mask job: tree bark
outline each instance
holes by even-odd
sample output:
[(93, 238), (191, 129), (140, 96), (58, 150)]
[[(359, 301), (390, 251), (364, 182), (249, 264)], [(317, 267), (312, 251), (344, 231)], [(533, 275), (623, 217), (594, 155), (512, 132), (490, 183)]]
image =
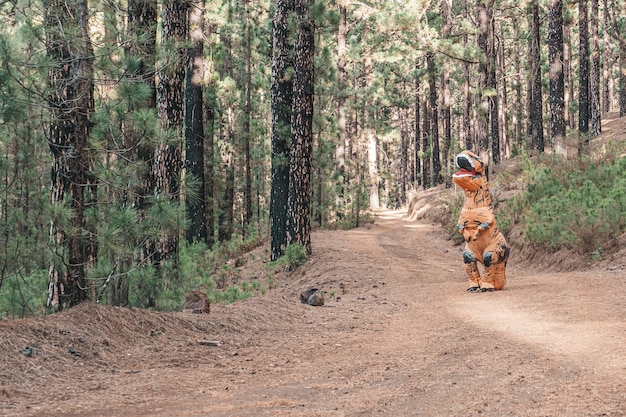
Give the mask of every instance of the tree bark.
[(553, 148), (557, 154), (565, 154), (564, 142), (565, 134), (564, 103), (564, 78), (563, 55), (563, 0), (550, 0), (549, 7), (549, 23), (548, 40), (549, 62), (550, 69), (549, 74), (550, 98), (551, 122), (551, 132)]
[(572, 67), (571, 42), (571, 26), (564, 21), (563, 33), (564, 37), (564, 53), (563, 57), (564, 79), (565, 90), (564, 91), (564, 119), (566, 128), (573, 129), (575, 128), (574, 122), (575, 122), (570, 110), (571, 106), (572, 96), (574, 89), (574, 79)]
[(477, 81), (478, 85), (476, 89), (475, 117), (477, 150), (479, 154), (483, 151), (488, 151), (489, 147), (490, 115), (491, 113), (489, 95), (493, 93), (488, 91), (489, 81), (489, 74), (488, 61), (490, 56), (489, 49), (489, 15), (485, 0), (476, 0), (476, 7), (477, 37), (476, 41), (478, 48), (482, 53), (480, 57)]
[(245, 188), (244, 197), (243, 230), (243, 236), (247, 236), (252, 219), (252, 179), (251, 156), (250, 146), (252, 134), (251, 129), (252, 107), (252, 91), (253, 87), (252, 82), (252, 40), (251, 36), (250, 1), (246, 0), (244, 3), (245, 10), (244, 27), (245, 35), (245, 55), (246, 73), (245, 96), (245, 107), (243, 117), (243, 151), (244, 173)]
[(414, 137), (414, 155), (415, 161), (414, 180), (417, 186), (422, 186), (421, 165), (420, 161), (421, 157), (421, 131), (420, 127), (421, 119), (421, 111), (420, 106), (421, 94), (420, 73), (419, 62), (416, 58), (415, 69), (415, 84), (414, 97), (415, 101), (414, 108), (414, 121), (415, 125), (414, 128), (415, 132)]
[(136, 104), (137, 108), (155, 108), (156, 104), (155, 62), (156, 52), (157, 20), (157, 5), (156, 0), (129, 0), (127, 13), (128, 23), (128, 31), (132, 41), (127, 43), (126, 54), (128, 60), (135, 59), (139, 61), (137, 65), (133, 65), (128, 71), (129, 75), (133, 80), (144, 83), (149, 86), (151, 92), (146, 100)]
[(432, 142), (432, 163), (433, 187), (443, 183), (440, 155), (439, 137), (438, 100), (436, 85), (436, 81), (437, 77), (436, 72), (436, 66), (433, 53), (429, 53), (426, 58), (429, 81), (429, 102), (431, 114), (431, 127), (430, 134)]
[[(234, 231), (234, 202), (235, 192), (234, 187), (235, 175), (235, 171), (233, 167), (232, 155), (228, 155), (223, 162), (221, 169), (222, 173), (221, 179), (222, 193), (219, 206), (218, 225), (218, 242), (227, 242), (232, 239)], [(229, 137), (233, 135), (228, 134)]]
[[(157, 88), (157, 114), (162, 123), (162, 127), (171, 138), (158, 145), (155, 150), (150, 180), (151, 188), (156, 198), (161, 198), (165, 201), (175, 203), (179, 202), (182, 161), (182, 139), (184, 120), (184, 100), (186, 49), (183, 43), (187, 41), (188, 31), (188, 3), (182, 0), (174, 0), (163, 5), (162, 10), (162, 26), (161, 35), (163, 44), (172, 47), (162, 65)], [(176, 260), (178, 252), (178, 230), (168, 230), (154, 243), (152, 263), (158, 268), (163, 260), (168, 259)]]
[(339, 0), (339, 22), (337, 40), (337, 85), (338, 89), (337, 102), (337, 114), (338, 142), (335, 153), (336, 174), (339, 184), (337, 207), (337, 212), (343, 214), (345, 207), (345, 189), (347, 182), (346, 171), (346, 110), (345, 106), (346, 98), (346, 46), (347, 24), (346, 20), (347, 14), (345, 0)]
[[(465, 61), (463, 64), (463, 126), (462, 133), (464, 138), (463, 142), (465, 149), (477, 151), (474, 146), (476, 142), (472, 129), (472, 107), (471, 80), (471, 70), (470, 63)], [(462, 0), (463, 18), (467, 20), (469, 17), (469, 13), (467, 0)], [(463, 44), (464, 48), (467, 47), (469, 40), (468, 34), (464, 30), (463, 37)]]
[[(88, 284), (85, 278), (85, 265), (92, 250), (82, 237), (85, 227), (84, 214), (87, 195), (93, 191), (92, 162), (87, 149), (87, 144), (91, 123), (90, 119), (94, 110), (93, 53), (88, 24), (88, 5), (86, 0), (78, 0), (74, 3), (52, 0), (45, 4), (46, 51), (51, 63), (48, 78), (50, 92), (48, 99), (51, 115), (49, 144), (53, 159), (51, 174), (51, 204), (69, 208), (72, 216), (67, 224), (51, 220), (51, 241), (67, 250), (67, 259), (60, 259), (50, 265), (49, 274), (50, 281), (48, 305), (62, 309), (66, 303), (70, 306), (78, 304), (88, 298)], [(66, 37), (68, 33), (74, 33), (77, 38), (71, 39)]]
[[(149, 93), (141, 97), (134, 97), (129, 102), (128, 113), (156, 108), (156, 95), (155, 68), (157, 28), (157, 7), (156, 0), (130, 0), (128, 4), (127, 17), (128, 25), (127, 29), (130, 40), (125, 46), (125, 53), (127, 65), (126, 69), (129, 82), (146, 85)], [(136, 164), (142, 168), (151, 166), (154, 153), (154, 148), (148, 139), (144, 135), (143, 130), (133, 124), (132, 120), (127, 120), (125, 126), (125, 148), (136, 151), (130, 153), (129, 158), (133, 159)], [(150, 193), (149, 177), (143, 169), (137, 169), (137, 185), (133, 191), (134, 196), (128, 204), (135, 207), (141, 217), (146, 207), (146, 196)], [(110, 284), (111, 290), (111, 305), (126, 306), (130, 305), (129, 294), (129, 283), (126, 275), (122, 274)], [(151, 250), (150, 246), (144, 248), (143, 256), (149, 259)], [(121, 262), (119, 268), (123, 269), (127, 266), (127, 262)], [(140, 236), (137, 241), (139, 246), (144, 237)]]
[(626, 115), (626, 38), (622, 31), (620, 23), (617, 19), (618, 15), (615, 13), (619, 9), (615, 3), (615, 0), (611, 0), (610, 7), (605, 7), (605, 11), (609, 16), (610, 32), (617, 41), (620, 47), (620, 50), (618, 58), (619, 81), (619, 91), (618, 93), (619, 99), (620, 117)]
[(602, 97), (602, 111), (606, 113), (610, 112), (613, 107), (612, 101), (613, 79), (611, 72), (614, 64), (612, 51), (614, 46), (611, 38), (609, 34), (610, 20), (608, 5), (608, 0), (603, 0), (603, 56)]
[(293, 104), (291, 128), (292, 138), (290, 153), (289, 175), (288, 226), (287, 246), (296, 243), (304, 246), (307, 253), (311, 254), (311, 203), (310, 199), (312, 148), (313, 139), (314, 81), (314, 57), (315, 53), (314, 30), (314, 24), (310, 16), (311, 0), (295, 0), (295, 10), (297, 26), (294, 52)]
[(407, 191), (407, 177), (409, 162), (409, 136), (407, 124), (409, 113), (407, 109), (401, 109), (400, 112), (401, 116), (400, 123), (400, 161), (398, 173), (399, 190), (395, 190), (397, 195), (399, 192), (399, 204), (402, 205), (406, 203)]
[(204, 0), (194, 0), (190, 5), (189, 21), (190, 25), (189, 38), (189, 45), (187, 53), (187, 70), (185, 82), (185, 166), (190, 176), (198, 185), (197, 189), (193, 191), (194, 196), (186, 196), (185, 201), (187, 216), (190, 222), (186, 234), (186, 238), (189, 243), (198, 242), (206, 243), (207, 233), (205, 193), (204, 146), (205, 136), (204, 129), (202, 81), (204, 74), (204, 59), (203, 55), (204, 41)]
[[(371, 91), (373, 87), (373, 58), (369, 49), (364, 52), (364, 73), (367, 98), (365, 104), (363, 121), (365, 138), (367, 142), (367, 157), (368, 169), (369, 191), (369, 208), (375, 210), (380, 208), (379, 186), (380, 188), (379, 177), (377, 147), (377, 136), (373, 126), (373, 115), (370, 108), (372, 104), (371, 99)], [(369, 23), (366, 21), (363, 38), (368, 40), (369, 32)]]
[(485, 144), (480, 147), (486, 150), (491, 148), (491, 159), (496, 165), (500, 160), (500, 136), (498, 108), (498, 88), (496, 76), (496, 62), (495, 31), (493, 13), (493, 1), (487, 3), (483, 0), (478, 0), (477, 4), (478, 22), (479, 26), (478, 45), (483, 54), (480, 65), (483, 83), (482, 84), (482, 106), (486, 109), (487, 113), (488, 127), (484, 129), (485, 135)]
[(429, 100), (425, 98), (423, 103), (422, 138), (421, 136), (422, 144), (421, 148), (422, 150), (422, 179), (423, 189), (428, 189), (433, 185), (431, 171), (431, 155), (432, 149), (429, 141), (431, 138), (430, 131), (431, 133), (431, 127), (430, 116), (431, 112), (428, 104)]
[[(450, 85), (450, 71), (448, 63), (446, 62), (442, 64), (441, 81), (441, 94), (443, 99), (442, 108), (443, 130), (443, 149), (442, 156), (445, 166), (445, 180), (446, 188), (451, 187), (451, 174), (453, 163), (450, 158), (450, 152), (452, 139), (451, 124), (451, 108)], [(444, 40), (449, 39), (452, 22), (452, 0), (442, 0), (441, 4), (442, 18), (442, 28), (441, 35)]]
[(622, 43), (621, 44), (619, 56), (619, 99), (620, 117), (626, 116), (626, 42)]
[(531, 8), (532, 18), (532, 24), (530, 50), (529, 57), (531, 64), (532, 94), (531, 95), (531, 127), (532, 149), (540, 152), (544, 151), (543, 117), (542, 112), (542, 89), (541, 85), (540, 30), (539, 9), (538, 0), (532, 0)]
[(579, 0), (578, 4), (579, 6), (579, 110), (578, 129), (581, 134), (586, 134), (589, 130), (590, 111), (589, 88), (589, 39), (588, 16), (588, 0)]
[(601, 72), (600, 59), (601, 51), (599, 41), (599, 29), (598, 25), (599, 17), (599, 13), (598, 0), (591, 0), (590, 26), (591, 44), (590, 49), (591, 57), (590, 80), (590, 102), (591, 132), (594, 137), (601, 133), (601, 96), (600, 73)]
[(271, 141), (272, 145), (271, 156), (271, 163), (272, 167), (271, 180), (270, 210), (271, 260), (276, 260), (283, 255), (287, 241), (287, 207), (289, 191), (289, 149), (288, 145), (291, 139), (291, 131), (292, 81), (291, 77), (292, 59), (289, 53), (289, 16), (293, 11), (293, 0), (276, 0), (273, 24), (273, 49), (271, 87), (272, 124)]

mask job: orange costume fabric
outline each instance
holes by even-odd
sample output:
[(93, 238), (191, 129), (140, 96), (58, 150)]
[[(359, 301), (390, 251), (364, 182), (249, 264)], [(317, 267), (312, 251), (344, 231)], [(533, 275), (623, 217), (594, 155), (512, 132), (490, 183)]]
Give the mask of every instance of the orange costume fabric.
[[(466, 243), (463, 257), (465, 268), (469, 278), (469, 292), (489, 292), (503, 288), (506, 283), (505, 270), (510, 250), (502, 233), (498, 230), (493, 208), (493, 202), (485, 175), (485, 169), (484, 164), (476, 154), (466, 150), (456, 156), (456, 165), (460, 170), (452, 175), (453, 181), (464, 190), (465, 200), (457, 226)], [(484, 272), (482, 277), (478, 268), (478, 262), (484, 266)]]

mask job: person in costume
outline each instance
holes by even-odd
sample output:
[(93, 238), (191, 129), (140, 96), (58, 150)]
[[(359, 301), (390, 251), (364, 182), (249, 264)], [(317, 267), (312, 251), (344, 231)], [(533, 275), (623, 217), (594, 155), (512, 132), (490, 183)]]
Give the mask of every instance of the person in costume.
[[(465, 196), (464, 204), (459, 217), (457, 227), (466, 242), (463, 257), (465, 269), (469, 278), (469, 292), (489, 292), (503, 288), (506, 283), (505, 270), (509, 255), (510, 249), (502, 233), (498, 230), (494, 212), (492, 196), (489, 191), (484, 164), (476, 154), (466, 150), (456, 156), (455, 160), (459, 171), (452, 175), (453, 181), (464, 190)], [(477, 263), (483, 264), (484, 271), (481, 276)]]

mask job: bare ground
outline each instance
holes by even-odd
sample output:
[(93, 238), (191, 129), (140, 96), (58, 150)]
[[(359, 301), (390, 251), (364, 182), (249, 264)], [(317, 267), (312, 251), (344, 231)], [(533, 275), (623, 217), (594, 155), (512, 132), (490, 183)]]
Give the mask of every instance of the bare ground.
[[(618, 258), (609, 265), (564, 274), (522, 266), (513, 254), (508, 269), (508, 285), (500, 292), (479, 294), (467, 293), (460, 248), (444, 237), (439, 228), (423, 221), (407, 219), (404, 211), (379, 212), (375, 223), (349, 231), (318, 231), (313, 234), (313, 254), (303, 270), (273, 276), (273, 288), (264, 295), (230, 305), (212, 305), (210, 315), (168, 314), (95, 305), (79, 306), (67, 312), (43, 318), (0, 322), (0, 415), (84, 417), (285, 416), (626, 416), (626, 259)], [(326, 306), (314, 307), (299, 303), (299, 292), (312, 286), (326, 291)]]

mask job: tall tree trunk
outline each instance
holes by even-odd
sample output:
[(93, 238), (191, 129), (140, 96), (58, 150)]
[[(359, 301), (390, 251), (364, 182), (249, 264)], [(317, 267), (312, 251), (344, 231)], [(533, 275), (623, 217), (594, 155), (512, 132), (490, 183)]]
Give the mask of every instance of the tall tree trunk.
[[(155, 68), (157, 28), (157, 7), (156, 0), (130, 0), (128, 4), (127, 17), (130, 42), (126, 43), (125, 52), (127, 67), (127, 75), (132, 83), (145, 84), (149, 93), (142, 97), (135, 97), (129, 103), (128, 113), (143, 110), (156, 108), (156, 95)], [(125, 131), (126, 149), (136, 149), (136, 154), (128, 155), (141, 167), (151, 166), (154, 153), (152, 145), (145, 138), (142, 130), (133, 125), (132, 120), (126, 120)], [(129, 283), (126, 275), (122, 274), (111, 283), (111, 305), (124, 306), (130, 305), (129, 294)], [(144, 170), (137, 168), (137, 186), (134, 191), (135, 197), (129, 204), (137, 208), (141, 217), (146, 206), (145, 199), (149, 192), (149, 179)], [(143, 256), (147, 258), (150, 257), (151, 248), (147, 247)], [(143, 235), (139, 240), (138, 245), (143, 239)], [(121, 269), (126, 268), (122, 262)]]
[[(215, 234), (217, 221), (216, 199), (217, 177), (217, 169), (215, 145), (218, 128), (216, 109), (218, 108), (216, 88), (217, 89), (216, 83), (204, 87), (203, 102), (204, 100), (203, 110), (206, 130), (205, 131), (205, 205), (207, 238), (206, 239), (208, 247), (213, 247), (216, 240)], [(205, 39), (211, 39), (213, 34), (217, 32), (215, 24), (208, 24), (204, 26), (206, 30)]]
[[(218, 241), (223, 243), (232, 239), (234, 231), (235, 177), (237, 159), (236, 146), (236, 111), (237, 101), (224, 97), (222, 101), (222, 109), (219, 120), (219, 155), (217, 159), (220, 167), (216, 184), (218, 199), (218, 214), (217, 219)], [(226, 56), (222, 64), (221, 73), (226, 77), (235, 78), (233, 67), (234, 59), (232, 52), (232, 33), (225, 31), (220, 35)]]
[(486, 150), (491, 148), (491, 159), (496, 165), (500, 160), (500, 135), (498, 111), (498, 88), (496, 76), (496, 60), (495, 31), (493, 13), (493, 1), (489, 0), (486, 4), (484, 0), (478, 0), (477, 4), (478, 22), (479, 26), (478, 45), (483, 54), (480, 63), (482, 79), (482, 106), (489, 110), (486, 119), (489, 123), (485, 131), (485, 140), (491, 140), (480, 147)]
[(293, 105), (291, 129), (292, 133), (292, 140), (290, 152), (289, 176), (288, 227), (287, 245), (297, 243), (302, 244), (306, 249), (307, 253), (311, 254), (311, 227), (310, 223), (311, 205), (310, 196), (313, 131), (314, 63), (315, 48), (314, 35), (314, 25), (310, 15), (311, 0), (295, 0), (295, 7), (297, 26), (294, 53)]
[(246, 237), (252, 220), (252, 179), (251, 156), (250, 146), (252, 135), (251, 128), (252, 106), (252, 46), (250, 12), (250, 0), (244, 1), (245, 12), (244, 24), (245, 26), (245, 50), (246, 72), (245, 97), (245, 107), (243, 117), (243, 150), (245, 190), (244, 195), (243, 234)]
[(589, 130), (590, 111), (589, 88), (589, 39), (588, 16), (588, 0), (579, 0), (578, 4), (579, 6), (579, 108), (578, 129), (581, 134), (586, 134)]
[[(62, 309), (64, 304), (75, 305), (87, 299), (88, 295), (84, 269), (88, 255), (87, 245), (83, 238), (86, 196), (94, 181), (90, 176), (92, 165), (87, 149), (87, 144), (90, 128), (90, 117), (94, 110), (93, 61), (93, 50), (88, 29), (88, 6), (86, 0), (78, 0), (74, 3), (51, 0), (45, 4), (46, 51), (51, 63), (48, 75), (50, 91), (48, 99), (51, 115), (49, 146), (54, 159), (51, 174), (51, 205), (69, 206), (71, 217), (66, 225), (53, 218), (51, 222), (51, 240), (67, 251), (67, 259), (60, 259), (52, 263), (49, 270), (50, 283), (48, 304)], [(68, 33), (74, 33), (77, 38), (70, 39), (66, 37)]]
[(407, 125), (409, 118), (408, 110), (402, 108), (400, 111), (401, 116), (400, 125), (400, 143), (401, 147), (400, 152), (400, 162), (398, 178), (399, 184), (399, 201), (401, 205), (406, 204), (407, 186), (407, 177), (409, 162), (409, 134)]
[(570, 108), (574, 86), (574, 79), (572, 67), (572, 62), (571, 45), (572, 41), (571, 36), (571, 29), (570, 25), (564, 23), (564, 53), (563, 57), (564, 77), (565, 90), (564, 93), (564, 118), (566, 127), (573, 129), (576, 127), (574, 118), (571, 113)]
[[(442, 66), (441, 81), (441, 94), (443, 98), (442, 112), (443, 124), (443, 149), (442, 156), (445, 166), (445, 183), (447, 188), (451, 187), (451, 175), (453, 167), (453, 163), (450, 157), (450, 152), (452, 139), (451, 126), (451, 109), (450, 86), (450, 72), (448, 63), (444, 62)], [(441, 4), (442, 16), (442, 29), (441, 34), (443, 39), (449, 39), (452, 22), (452, 0), (442, 0)]]
[(422, 151), (421, 146), (421, 132), (420, 125), (421, 121), (420, 110), (421, 91), (419, 62), (416, 58), (415, 69), (415, 88), (414, 93), (415, 101), (414, 118), (415, 116), (414, 127), (415, 132), (414, 139), (414, 146), (415, 152), (414, 156), (415, 160), (415, 169), (414, 174), (416, 185), (421, 186), (422, 185), (421, 166), (420, 160)]
[(626, 42), (622, 42), (621, 44), (619, 56), (619, 101), (620, 117), (626, 116)]
[(431, 128), (430, 133), (432, 141), (432, 164), (433, 186), (437, 186), (443, 182), (440, 154), (439, 139), (438, 98), (436, 86), (436, 81), (437, 77), (436, 72), (436, 65), (433, 53), (427, 53), (427, 66), (429, 81), (429, 93), (431, 117)]
[[(188, 31), (188, 3), (181, 0), (174, 0), (163, 5), (162, 10), (162, 26), (161, 35), (163, 44), (173, 48), (167, 55), (160, 74), (157, 89), (157, 113), (162, 122), (163, 128), (172, 139), (158, 145), (155, 151), (151, 175), (151, 187), (156, 197), (176, 204), (179, 200), (182, 163), (182, 139), (184, 120), (184, 100), (186, 49), (183, 44), (187, 41)], [(154, 248), (153, 264), (158, 267), (164, 259), (171, 259), (175, 261), (178, 253), (178, 230), (168, 230), (159, 238)]]
[[(206, 239), (207, 247), (212, 247), (215, 242), (216, 208), (216, 201), (215, 194), (217, 173), (216, 172), (215, 138), (216, 132), (216, 112), (217, 104), (215, 98), (212, 94), (207, 94), (213, 97), (204, 97), (204, 106), (203, 110), (205, 122), (207, 128), (205, 136), (205, 185), (206, 227), (207, 235)], [(212, 92), (215, 86), (212, 86), (209, 92)]]
[(271, 260), (275, 260), (283, 255), (287, 242), (287, 207), (289, 191), (289, 149), (288, 145), (291, 140), (291, 122), (292, 88), (291, 69), (293, 64), (289, 55), (289, 16), (293, 11), (293, 0), (276, 0), (273, 24), (273, 50), (271, 84), (272, 129), (271, 136), (272, 149), (271, 154), (271, 163), (272, 167), (271, 182), (270, 209)]
[[(373, 61), (370, 50), (365, 52), (364, 61), (364, 67), (366, 88), (368, 100), (365, 104), (364, 119), (365, 128), (364, 131), (367, 142), (368, 155), (369, 193), (369, 209), (380, 209), (378, 160), (377, 151), (377, 136), (373, 126), (373, 120), (374, 116), (370, 109), (373, 84)], [(364, 28), (364, 39), (367, 39), (367, 34), (369, 34), (369, 27)]]
[(590, 112), (591, 120), (591, 132), (594, 137), (601, 133), (601, 96), (600, 73), (601, 72), (600, 61), (601, 51), (599, 41), (599, 29), (598, 25), (599, 17), (599, 13), (598, 0), (591, 0), (591, 6), (590, 25), (591, 45), (590, 49), (591, 57), (590, 80), (590, 100), (591, 108)]
[(428, 189), (433, 185), (431, 171), (431, 158), (432, 148), (429, 142), (431, 138), (431, 127), (430, 116), (431, 112), (428, 104), (429, 100), (425, 98), (423, 104), (422, 137), (422, 181), (424, 189)]
[(530, 54), (532, 86), (531, 111), (531, 125), (532, 149), (540, 152), (544, 152), (544, 143), (542, 105), (541, 71), (540, 44), (540, 30), (539, 9), (538, 0), (532, 0), (531, 8), (532, 18), (531, 43)]
[(564, 78), (563, 55), (563, 0), (550, 0), (549, 9), (549, 24), (548, 39), (549, 61), (550, 68), (549, 73), (551, 124), (551, 132), (553, 148), (557, 154), (565, 154), (564, 140), (565, 136), (564, 101)]
[(482, 53), (480, 57), (476, 94), (475, 100), (476, 100), (474, 111), (477, 115), (475, 116), (477, 147), (478, 153), (489, 150), (489, 133), (490, 109), (489, 96), (492, 92), (488, 91), (488, 83), (489, 71), (488, 67), (489, 53), (489, 12), (484, 0), (476, 0), (476, 21), (478, 26), (477, 41), (478, 48)]
[(345, 187), (347, 183), (346, 168), (346, 110), (345, 106), (346, 98), (346, 46), (347, 24), (346, 20), (347, 14), (345, 0), (339, 0), (339, 20), (337, 40), (337, 82), (338, 86), (337, 105), (338, 142), (335, 153), (336, 174), (339, 184), (337, 207), (337, 211), (341, 217), (345, 208)]
[[(471, 70), (469, 62), (465, 61), (463, 64), (463, 126), (462, 133), (464, 137), (463, 143), (466, 150), (477, 150), (472, 146), (475, 142), (472, 132), (472, 107), (471, 80)], [(463, 17), (466, 21), (469, 17), (469, 13), (467, 0), (462, 1)], [(465, 30), (463, 36), (463, 47), (465, 48), (469, 41), (469, 37)]]
[(613, 78), (611, 73), (614, 63), (612, 51), (614, 46), (611, 38), (609, 34), (610, 20), (608, 5), (608, 1), (604, 0), (603, 3), (603, 69), (602, 86), (603, 86), (602, 93), (602, 111), (606, 113), (610, 112), (613, 107), (612, 102)]
[(135, 81), (144, 83), (150, 88), (150, 93), (145, 101), (135, 103), (137, 108), (156, 108), (156, 102), (155, 63), (156, 51), (157, 21), (157, 5), (156, 0), (129, 0), (127, 13), (128, 23), (128, 32), (132, 41), (127, 43), (126, 56), (129, 61), (135, 59), (139, 61), (136, 65), (130, 66), (128, 73), (131, 79)]
[[(218, 242), (227, 242), (232, 239), (234, 231), (234, 203), (235, 189), (234, 191), (235, 173), (233, 155), (230, 154), (225, 156), (221, 169), (222, 173), (221, 179), (222, 195), (220, 199), (218, 222)], [(225, 134), (230, 139), (232, 136), (232, 132)]]
[(189, 174), (198, 185), (193, 196), (186, 196), (185, 201), (187, 216), (190, 222), (186, 235), (187, 240), (190, 244), (195, 241), (206, 243), (207, 234), (205, 193), (204, 148), (205, 135), (204, 130), (202, 81), (204, 74), (203, 40), (204, 34), (204, 0), (194, 0), (190, 5), (189, 22), (190, 26), (189, 37), (189, 45), (187, 55), (187, 70), (185, 82), (185, 165)]
[(605, 7), (605, 11), (609, 16), (610, 32), (617, 41), (620, 47), (619, 50), (618, 62), (619, 76), (619, 99), (620, 117), (626, 115), (626, 37), (621, 28), (620, 22), (618, 20), (618, 15), (621, 19), (621, 15), (615, 12), (619, 9), (615, 3), (615, 0), (611, 0), (610, 7)]
[[(497, 112), (498, 122), (500, 157), (505, 159), (509, 159), (511, 155), (511, 146), (509, 138), (510, 132), (507, 121), (507, 113), (509, 112), (508, 97), (508, 88), (509, 78), (506, 73), (506, 69), (505, 50), (503, 42), (494, 43), (496, 57), (495, 66), (496, 71), (497, 99), (498, 99)], [(494, 34), (497, 27), (499, 33), (503, 32), (499, 26), (494, 26)]]

